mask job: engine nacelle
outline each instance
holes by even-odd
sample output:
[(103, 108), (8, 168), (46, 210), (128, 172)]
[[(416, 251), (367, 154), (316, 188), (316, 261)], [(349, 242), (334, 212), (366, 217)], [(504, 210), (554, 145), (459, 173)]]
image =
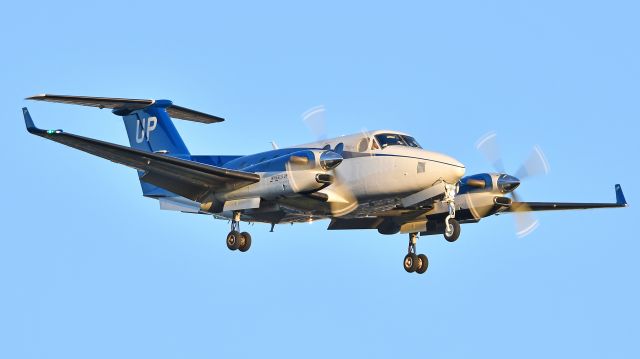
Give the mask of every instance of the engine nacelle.
[(223, 200), (253, 197), (257, 196), (266, 199), (274, 199), (299, 194), (312, 193), (326, 187), (332, 183), (334, 179), (332, 172), (343, 160), (342, 156), (336, 152), (325, 150), (302, 150), (265, 161), (245, 168), (242, 170), (261, 174), (262, 178), (260, 182), (240, 189), (219, 195)]

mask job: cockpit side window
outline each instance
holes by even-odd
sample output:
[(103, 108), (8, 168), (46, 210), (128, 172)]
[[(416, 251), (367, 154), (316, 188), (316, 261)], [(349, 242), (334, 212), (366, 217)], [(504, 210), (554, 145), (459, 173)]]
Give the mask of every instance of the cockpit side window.
[(374, 138), (373, 137), (371, 148), (371, 150), (378, 150), (380, 149), (380, 145), (379, 145), (377, 140)]
[(383, 149), (389, 146), (407, 146), (407, 145), (399, 134), (380, 134), (375, 136), (379, 143), (382, 149)]

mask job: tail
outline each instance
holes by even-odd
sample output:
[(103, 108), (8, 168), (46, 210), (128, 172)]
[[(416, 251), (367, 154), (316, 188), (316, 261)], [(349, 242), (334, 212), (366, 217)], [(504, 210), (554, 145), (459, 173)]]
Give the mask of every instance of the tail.
[[(171, 116), (185, 120), (206, 123), (212, 123), (224, 121), (224, 119), (175, 105), (170, 100), (149, 100), (76, 96), (50, 95), (46, 94), (31, 97), (27, 99), (52, 102), (57, 102), (112, 109), (114, 114), (123, 117), (125, 126), (131, 147), (140, 150), (183, 159), (191, 159), (190, 153), (173, 123)], [(140, 180), (141, 185), (144, 196), (153, 197), (172, 197), (176, 195), (161, 188)], [(143, 176), (144, 172), (139, 172), (139, 177)]]
[(174, 125), (166, 109), (171, 106), (171, 102), (166, 100), (156, 101), (151, 105), (139, 110), (132, 111), (114, 111), (115, 114), (123, 117), (125, 126), (131, 147), (137, 149), (149, 152), (159, 153), (174, 157), (186, 159), (190, 159), (190, 154), (185, 144)]
[[(122, 116), (123, 118), (129, 141), (131, 147), (137, 149), (183, 159), (190, 159), (190, 153), (184, 142), (173, 123), (166, 109), (171, 103), (170, 101), (160, 100), (149, 106)], [(144, 196), (157, 198), (160, 197), (172, 197), (177, 196), (166, 190), (146, 182), (140, 179), (141, 188)], [(139, 178), (144, 177), (144, 172), (138, 171)]]

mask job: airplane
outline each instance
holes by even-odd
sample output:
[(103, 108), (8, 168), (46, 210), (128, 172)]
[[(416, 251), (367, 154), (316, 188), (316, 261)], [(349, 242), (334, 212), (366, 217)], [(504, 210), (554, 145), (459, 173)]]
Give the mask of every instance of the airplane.
[[(285, 148), (278, 148), (251, 155), (191, 155), (173, 123), (172, 118), (208, 124), (223, 122), (223, 118), (175, 105), (169, 100), (132, 99), (41, 94), (26, 99), (111, 109), (113, 114), (123, 118), (130, 145), (129, 147), (55, 130), (44, 130), (36, 127), (27, 108), (22, 109), (28, 133), (42, 137), (137, 170), (143, 196), (158, 200), (161, 209), (187, 213), (211, 215), (216, 219), (229, 220), (231, 227), (225, 241), (229, 250), (245, 252), (251, 247), (252, 235), (240, 229), (241, 222), (270, 224), (273, 233), (275, 225), (301, 223), (325, 219), (330, 220), (328, 230), (376, 229), (381, 235), (409, 234), (409, 243), (403, 265), (406, 272), (422, 274), (428, 270), (428, 257), (417, 253), (417, 241), (420, 236), (441, 235), (449, 242), (457, 241), (461, 233), (460, 224), (476, 223), (488, 216), (510, 213), (522, 216), (519, 235), (527, 235), (537, 226), (537, 222), (527, 217), (528, 212), (545, 211), (627, 207), (621, 185), (615, 185), (616, 203), (523, 202), (519, 200), (514, 190), (521, 184), (521, 179), (546, 169), (547, 165), (539, 149), (515, 176), (504, 172), (497, 156), (490, 156), (498, 171), (465, 176), (466, 167), (451, 156), (423, 149), (416, 139), (407, 133), (388, 130), (371, 131)], [(494, 148), (495, 135), (489, 135), (478, 147)]]

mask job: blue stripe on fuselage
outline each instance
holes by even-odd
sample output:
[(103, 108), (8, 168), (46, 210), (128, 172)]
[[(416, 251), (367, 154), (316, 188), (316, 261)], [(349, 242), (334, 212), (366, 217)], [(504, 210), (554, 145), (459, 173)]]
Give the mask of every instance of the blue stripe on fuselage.
[[(322, 150), (319, 148), (286, 148), (282, 149), (278, 149), (241, 157), (238, 158), (225, 163), (224, 168), (239, 170), (242, 170), (246, 168), (255, 166), (262, 163), (269, 162), (275, 159), (289, 155), (298, 152), (310, 150)], [(269, 167), (265, 172), (278, 171), (284, 171), (286, 162), (285, 160), (281, 165), (274, 167)], [(263, 172), (262, 170), (253, 170), (256, 172)]]

